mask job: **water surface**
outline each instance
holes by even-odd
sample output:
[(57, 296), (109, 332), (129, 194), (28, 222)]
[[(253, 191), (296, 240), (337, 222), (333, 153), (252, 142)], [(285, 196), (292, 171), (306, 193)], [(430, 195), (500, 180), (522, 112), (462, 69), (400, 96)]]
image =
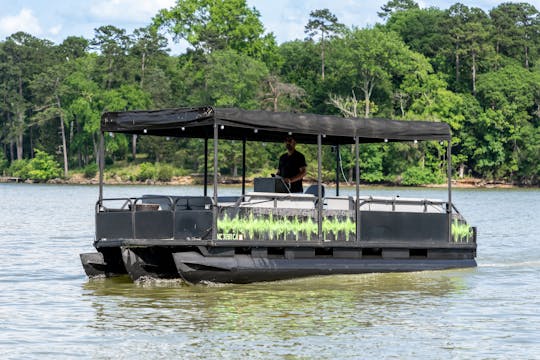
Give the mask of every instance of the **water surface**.
[[(246, 285), (208, 285), (188, 286), (176, 281), (147, 281), (134, 284), (125, 277), (88, 280), (80, 264), (79, 253), (93, 251), (94, 207), (98, 193), (97, 186), (0, 184), (0, 357), (8, 359), (42, 358), (143, 359), (196, 358), (373, 359), (387, 358), (406, 359), (428, 358), (527, 359), (539, 358), (540, 351), (540, 190), (457, 190), (452, 194), (457, 207), (470, 223), (479, 228), (478, 268), (474, 269), (398, 274), (375, 274), (336, 276)], [(105, 197), (138, 196), (145, 194), (202, 194), (201, 187), (177, 186), (110, 186), (105, 189)], [(362, 194), (413, 196), (446, 199), (446, 191), (442, 189), (362, 188)], [(239, 187), (223, 189), (223, 194), (239, 194)], [(342, 193), (354, 194), (354, 189), (342, 189)]]

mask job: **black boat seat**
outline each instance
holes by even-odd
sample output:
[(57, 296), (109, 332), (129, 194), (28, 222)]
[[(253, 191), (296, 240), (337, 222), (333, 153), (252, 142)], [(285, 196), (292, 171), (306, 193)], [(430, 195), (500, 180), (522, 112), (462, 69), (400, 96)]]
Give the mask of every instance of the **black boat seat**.
[(212, 204), (212, 200), (210, 197), (206, 196), (202, 196), (200, 197), (188, 197), (187, 200), (187, 206), (188, 210), (203, 210), (210, 209)]
[(217, 199), (219, 206), (235, 206), (240, 199), (240, 196), (218, 196), (218, 199)]
[(178, 196), (156, 195), (143, 195), (141, 202), (145, 204), (159, 204), (161, 210), (171, 210), (171, 198), (176, 211), (181, 210), (201, 210), (210, 209), (212, 202), (211, 198), (207, 196)]
[[(316, 184), (312, 184), (306, 189), (304, 193), (307, 194), (311, 194), (315, 196), (316, 197), (318, 197), (318, 185)], [(325, 186), (323, 185), (321, 185), (322, 189), (321, 190), (323, 199), (325, 196)]]
[(207, 210), (211, 208), (212, 203), (212, 199), (207, 196), (183, 196), (181, 197), (176, 197), (175, 204), (175, 210)]
[(171, 208), (171, 197), (173, 202), (174, 201), (174, 197), (162, 195), (143, 195), (141, 201), (142, 204), (157, 204), (160, 206), (160, 210), (170, 210)]

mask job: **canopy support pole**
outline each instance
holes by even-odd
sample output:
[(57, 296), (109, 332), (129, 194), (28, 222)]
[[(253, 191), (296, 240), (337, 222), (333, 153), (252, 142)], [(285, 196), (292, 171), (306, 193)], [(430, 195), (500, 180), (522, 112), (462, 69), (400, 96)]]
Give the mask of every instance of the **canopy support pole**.
[(98, 158), (99, 174), (99, 201), (100, 205), (102, 205), (103, 199), (103, 194), (104, 172), (104, 159), (105, 155), (104, 148), (104, 133), (100, 131), (99, 150)]
[(360, 240), (360, 195), (359, 180), (360, 182), (359, 155), (359, 138), (357, 135), (355, 138), (355, 156), (356, 158), (355, 163), (356, 197), (355, 205), (356, 227), (356, 241), (359, 242)]
[(206, 197), (208, 194), (208, 188), (207, 190), (208, 182), (208, 137), (205, 137), (204, 142), (204, 196)]
[(318, 220), (317, 218), (318, 226), (318, 238), (321, 243), (323, 240), (323, 232), (322, 228), (323, 216), (323, 210), (322, 187), (322, 138), (321, 134), (317, 134), (318, 156), (318, 193), (317, 210)]
[(453, 241), (452, 240), (452, 174), (451, 151), (451, 139), (449, 139), (447, 149), (447, 168), (448, 190), (448, 200), (447, 204), (448, 226), (448, 232), (449, 242)]
[(245, 195), (245, 191), (246, 173), (246, 139), (244, 136), (242, 144), (242, 195)]
[(213, 217), (212, 238), (213, 241), (217, 240), (217, 234), (218, 212), (218, 190), (217, 186), (218, 176), (218, 126), (214, 119), (214, 134), (213, 138), (214, 152), (214, 157), (213, 162), (214, 166), (213, 173)]
[(335, 147), (336, 153), (336, 192), (336, 196), (339, 196), (339, 180), (340, 162), (340, 147), (338, 143)]

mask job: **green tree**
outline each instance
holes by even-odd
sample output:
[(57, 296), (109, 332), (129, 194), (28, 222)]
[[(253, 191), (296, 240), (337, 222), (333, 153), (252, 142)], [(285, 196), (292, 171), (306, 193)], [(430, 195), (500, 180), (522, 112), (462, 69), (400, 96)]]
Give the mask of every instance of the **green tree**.
[[(155, 27), (150, 26), (143, 28), (135, 29), (133, 35), (133, 44), (129, 50), (130, 56), (135, 59), (138, 64), (139, 71), (137, 73), (138, 82), (141, 89), (149, 93), (155, 106), (160, 107), (167, 106), (170, 98), (170, 82), (161, 69), (160, 64), (166, 62), (167, 52), (167, 39), (162, 35), (158, 33)], [(132, 158), (135, 159), (137, 150), (137, 135), (132, 135), (132, 150)]]
[(29, 88), (29, 85), (34, 75), (40, 72), (41, 68), (51, 65), (52, 43), (46, 40), (41, 40), (23, 32), (18, 32), (8, 37), (3, 44), (3, 50), (0, 54), (4, 57), (1, 60), (3, 70), (1, 75), (2, 83), (3, 110), (7, 119), (6, 124), (6, 136), (9, 142), (16, 142), (17, 159), (21, 160), (23, 157), (23, 149), (24, 137), (28, 129), (34, 125), (31, 120), (32, 106), (32, 94)]
[(58, 58), (67, 60), (68, 61), (77, 59), (86, 56), (89, 46), (89, 41), (82, 37), (72, 36), (68, 36), (61, 44), (56, 47), (56, 51), (58, 54)]
[(145, 78), (149, 67), (150, 67), (161, 58), (167, 56), (167, 39), (157, 32), (156, 28), (148, 26), (150, 27), (135, 29), (133, 35), (133, 44), (129, 50), (130, 54), (138, 58), (139, 66), (139, 75), (138, 75), (140, 87), (144, 89)]
[(58, 163), (55, 161), (53, 156), (46, 153), (36, 148), (36, 153), (34, 158), (28, 163), (28, 178), (37, 181), (46, 181), (60, 176), (62, 171)]
[[(463, 143), (467, 140), (469, 135), (468, 131), (469, 121), (472, 116), (468, 111), (468, 99), (467, 95), (454, 93), (443, 86), (438, 86), (432, 87), (426, 86), (426, 91), (413, 99), (410, 108), (406, 115), (407, 118), (418, 120), (441, 121), (449, 124), (452, 130), (452, 146), (454, 150), (459, 149), (463, 149)], [(458, 169), (459, 177), (463, 177), (468, 158), (465, 152), (454, 153), (453, 163)], [(431, 164), (428, 160), (428, 165), (435, 169), (435, 163), (443, 164), (444, 154), (442, 145), (431, 144), (428, 149), (440, 155), (433, 158)], [(430, 154), (426, 152), (427, 148), (423, 143), (417, 147), (421, 153), (421, 158)], [(441, 79), (435, 81), (435, 84), (446, 84)], [(473, 97), (471, 101), (476, 102)]]
[(540, 126), (527, 123), (520, 129), (519, 137), (521, 145), (518, 155), (519, 168), (516, 174), (521, 182), (528, 185), (538, 185), (540, 178), (540, 161), (538, 161), (540, 150)]
[(66, 112), (65, 113), (68, 122), (73, 125), (73, 135), (70, 142), (80, 167), (88, 165), (93, 159), (97, 161), (99, 137), (100, 116), (103, 109), (100, 99), (102, 91), (97, 82), (92, 76), (98, 66), (96, 54), (89, 54), (84, 57), (82, 57), (70, 62), (71, 70), (65, 81), (66, 91), (64, 103)]
[(326, 8), (311, 11), (309, 20), (305, 27), (305, 32), (312, 41), (316, 36), (320, 34), (321, 60), (321, 77), (323, 81), (325, 77), (325, 48), (327, 39), (344, 30), (344, 25), (339, 23), (337, 17)]
[(258, 95), (264, 80), (268, 75), (268, 71), (266, 67), (262, 62), (240, 54), (232, 50), (214, 51), (208, 58), (208, 62), (205, 68), (205, 92), (208, 97), (209, 103), (218, 106), (237, 106), (246, 109), (258, 109)]
[(489, 13), (494, 26), (494, 36), (496, 52), (521, 61), (525, 68), (529, 68), (531, 58), (536, 58), (538, 55), (538, 48), (540, 44), (538, 37), (540, 30), (540, 15), (537, 10), (533, 5), (526, 3), (515, 3), (505, 2), (492, 9)]
[(318, 52), (317, 45), (311, 41), (294, 40), (280, 45), (279, 52), (282, 62), (279, 71), (279, 76), (282, 82), (294, 84), (305, 90), (306, 94), (304, 100), (309, 111), (316, 111), (312, 106), (326, 97), (326, 87), (329, 84), (321, 83), (320, 70), (320, 63), (318, 60)]
[(390, 0), (385, 4), (381, 7), (381, 11), (377, 13), (380, 18), (385, 19), (389, 18), (390, 16), (399, 12), (405, 12), (409, 10), (418, 9), (419, 5), (413, 0)]
[(491, 30), (491, 22), (489, 18), (481, 8), (470, 8), (462, 4), (458, 3), (449, 8), (447, 12), (448, 16), (448, 32), (454, 48), (453, 52), (455, 61), (455, 76), (456, 86), (459, 87), (460, 80), (461, 64), (463, 58), (470, 58), (471, 80), (472, 95), (476, 95), (476, 82), (478, 70), (478, 64), (479, 58), (485, 56), (490, 50), (489, 42)]
[[(363, 117), (369, 117), (373, 112), (372, 96), (377, 87), (382, 90), (387, 91), (391, 88), (391, 83), (394, 77), (401, 77), (410, 70), (412, 65), (420, 58), (409, 50), (397, 34), (378, 28), (373, 29), (355, 29), (345, 36), (340, 47), (338, 62), (342, 70), (342, 83), (349, 85), (349, 89), (359, 89), (363, 95)], [(428, 62), (424, 61), (420, 66), (429, 66)]]
[(8, 167), (9, 162), (8, 161), (3, 151), (0, 151), (0, 173), (4, 174), (5, 171)]
[[(478, 150), (476, 159), (479, 170), (484, 176), (514, 178), (516, 174), (521, 172), (522, 162), (521, 152), (523, 148), (529, 148), (523, 141), (524, 128), (534, 132), (532, 109), (540, 102), (540, 73), (529, 71), (520, 66), (511, 65), (487, 74), (483, 74), (479, 80), (479, 98), (486, 111), (475, 126)], [(538, 114), (533, 114), (537, 118)]]
[(36, 113), (35, 118), (39, 122), (43, 122), (52, 119), (58, 119), (60, 124), (60, 130), (64, 169), (64, 177), (68, 177), (68, 152), (65, 127), (66, 119), (62, 99), (66, 90), (64, 83), (67, 73), (68, 68), (61, 63), (47, 69), (43, 72), (37, 75), (31, 83), (31, 87), (35, 93), (36, 100), (39, 99), (40, 103), (39, 111)]
[[(113, 89), (100, 93), (100, 104), (103, 111), (117, 111), (140, 110), (148, 109), (151, 104), (150, 96), (137, 85), (129, 85), (125, 84), (116, 89)], [(109, 139), (107, 143), (107, 149), (114, 153), (121, 158), (124, 158), (127, 148), (127, 140), (125, 135), (121, 134)]]
[(444, 26), (445, 18), (445, 12), (437, 8), (429, 8), (425, 9), (413, 8), (406, 11), (399, 11), (391, 14), (386, 23), (385, 27), (398, 33), (406, 44), (414, 51), (418, 52), (429, 58), (433, 65), (438, 65), (438, 59), (443, 49), (447, 49), (451, 46), (447, 35), (448, 29)]
[(467, 14), (470, 8), (460, 3), (457, 3), (447, 10), (447, 21), (445, 24), (448, 30), (448, 36), (451, 38), (452, 48), (451, 52), (454, 58), (455, 77), (456, 89), (460, 84), (461, 63), (462, 58), (465, 51), (463, 48), (464, 35), (467, 18)]
[(94, 49), (99, 50), (101, 56), (98, 59), (98, 65), (103, 67), (103, 87), (108, 90), (121, 84), (125, 79), (129, 77), (126, 73), (126, 66), (128, 51), (131, 45), (131, 38), (127, 35), (125, 30), (111, 25), (95, 28), (95, 35), (91, 42)]
[(239, 53), (260, 59), (264, 59), (268, 52), (275, 51), (275, 42), (273, 34), (264, 34), (264, 27), (260, 19), (260, 13), (254, 8), (249, 8), (245, 0), (177, 0), (176, 4), (169, 9), (161, 9), (154, 19), (154, 24), (159, 27), (164, 28), (177, 39), (184, 39), (196, 49), (208, 53), (213, 51), (231, 49)]

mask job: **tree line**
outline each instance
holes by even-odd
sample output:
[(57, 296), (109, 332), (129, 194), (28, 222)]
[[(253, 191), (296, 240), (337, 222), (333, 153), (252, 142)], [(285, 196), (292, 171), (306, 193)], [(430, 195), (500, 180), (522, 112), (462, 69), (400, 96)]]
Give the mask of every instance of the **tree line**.
[[(71, 36), (58, 45), (19, 31), (0, 42), (0, 174), (28, 177), (37, 170), (42, 179), (58, 176), (69, 177), (75, 170), (92, 176), (96, 168), (100, 116), (102, 112), (206, 105), (328, 114), (345, 116), (447, 122), (451, 128), (454, 173), (456, 177), (472, 177), (538, 186), (540, 169), (540, 15), (535, 7), (526, 3), (502, 3), (488, 11), (456, 3), (447, 9), (421, 8), (414, 0), (391, 0), (381, 7), (379, 24), (365, 28), (344, 26), (329, 9), (313, 9), (305, 26), (305, 38), (277, 44), (274, 35), (266, 31), (257, 10), (248, 6), (245, 0), (178, 0), (173, 7), (159, 11), (148, 26), (130, 32), (112, 25), (97, 27), (93, 39)], [(204, 142), (196, 139), (173, 139), (116, 135), (106, 139), (107, 161), (117, 176), (141, 176), (124, 170), (148, 171), (153, 164), (168, 164), (165, 177), (202, 172)], [(415, 184), (445, 181), (444, 148), (442, 144), (426, 142), (415, 144), (390, 143), (361, 145), (361, 181)], [(282, 144), (247, 144), (247, 170), (249, 175), (266, 174), (276, 168), (279, 154), (284, 152)], [(235, 176), (241, 171), (242, 143), (223, 140), (220, 144), (220, 173)], [(341, 147), (340, 174), (350, 181), (354, 175), (354, 151), (349, 147)], [(327, 180), (333, 179), (337, 158), (331, 149), (324, 149), (323, 174)], [(190, 44), (182, 55), (170, 55), (166, 34)], [(309, 145), (302, 145), (312, 173), (316, 173), (315, 151)]]

